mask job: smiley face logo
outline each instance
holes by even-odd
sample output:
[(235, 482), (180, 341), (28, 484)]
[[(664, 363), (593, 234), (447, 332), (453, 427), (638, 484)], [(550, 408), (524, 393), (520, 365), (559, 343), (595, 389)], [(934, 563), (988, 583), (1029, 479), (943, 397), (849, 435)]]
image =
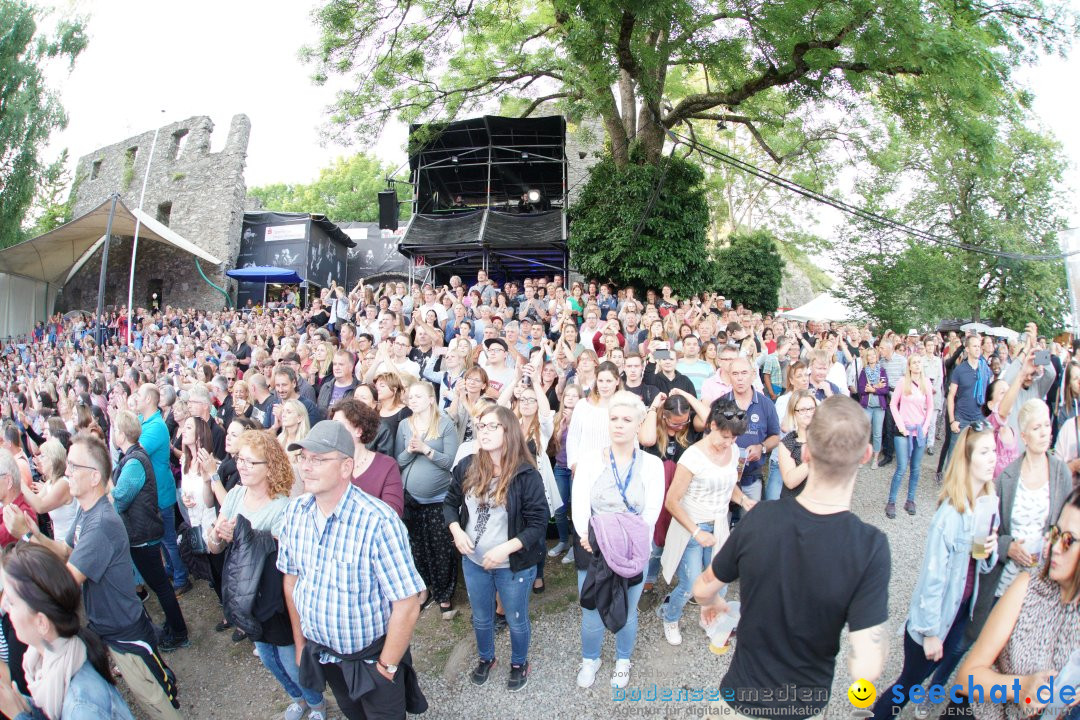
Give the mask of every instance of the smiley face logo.
[(850, 686), (848, 692), (848, 698), (852, 705), (857, 708), (864, 709), (873, 704), (876, 698), (876, 688), (869, 682), (863, 679), (859, 679)]

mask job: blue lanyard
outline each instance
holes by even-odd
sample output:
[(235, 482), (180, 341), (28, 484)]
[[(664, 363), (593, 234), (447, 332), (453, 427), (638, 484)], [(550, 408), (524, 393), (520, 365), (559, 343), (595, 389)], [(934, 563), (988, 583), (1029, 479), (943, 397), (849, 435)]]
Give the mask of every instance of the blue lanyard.
[(620, 478), (613, 453), (609, 447), (609, 454), (611, 465), (612, 473), (615, 480), (616, 486), (620, 493), (627, 508), (633, 512), (636, 512), (628, 500), (627, 495), (627, 491), (632, 478), (634, 467), (636, 463), (637, 449), (635, 448), (632, 454), (632, 458), (626, 474), (625, 478)]

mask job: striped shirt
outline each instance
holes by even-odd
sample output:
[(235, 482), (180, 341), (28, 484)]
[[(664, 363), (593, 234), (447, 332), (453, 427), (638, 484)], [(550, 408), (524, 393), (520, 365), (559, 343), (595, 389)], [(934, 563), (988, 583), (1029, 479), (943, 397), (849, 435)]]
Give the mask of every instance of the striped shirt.
[[(406, 529), (392, 509), (350, 484), (330, 516), (323, 518), (312, 494), (305, 494), (292, 501), (287, 508), (279, 541), (277, 568), (283, 573), (297, 576), (293, 597), (304, 637), (321, 644), (340, 654), (357, 653), (386, 633), (393, 603), (419, 593), (426, 587), (413, 563)], [(322, 662), (334, 662), (334, 657), (323, 655)]]

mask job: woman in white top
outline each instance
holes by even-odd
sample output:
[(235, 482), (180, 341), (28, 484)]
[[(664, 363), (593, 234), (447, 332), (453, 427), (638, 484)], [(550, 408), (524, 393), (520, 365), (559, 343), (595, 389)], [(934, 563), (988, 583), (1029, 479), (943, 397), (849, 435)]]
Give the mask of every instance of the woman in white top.
[(40, 446), (39, 453), (33, 461), (43, 479), (40, 483), (35, 482), (32, 486), (22, 485), (23, 496), (34, 511), (39, 514), (48, 513), (53, 526), (53, 537), (64, 539), (74, 519), (78, 502), (72, 498), (68, 484), (64, 477), (66, 466), (66, 450), (57, 438), (51, 438)]
[(756, 504), (737, 487), (739, 454), (733, 447), (736, 438), (748, 429), (745, 416), (732, 400), (720, 399), (713, 404), (709, 417), (709, 433), (701, 440), (689, 447), (679, 459), (671, 485), (666, 495), (665, 506), (674, 520), (669, 527), (661, 561), (665, 578), (669, 585), (677, 570), (678, 584), (657, 608), (657, 614), (662, 619), (665, 638), (672, 645), (680, 645), (682, 641), (679, 624), (685, 606), (691, 595), (694, 581), (709, 564), (714, 550), (722, 546), (728, 534), (728, 506), (732, 500), (748, 511)]
[(617, 368), (610, 362), (600, 363), (596, 371), (596, 388), (586, 399), (579, 401), (574, 410), (566, 440), (567, 465), (573, 474), (581, 454), (587, 450), (610, 445), (608, 413), (608, 406), (612, 397), (621, 387), (621, 381)]
[[(640, 516), (649, 529), (650, 536), (663, 504), (664, 490), (664, 471), (661, 459), (637, 448), (637, 433), (645, 415), (645, 407), (638, 396), (627, 391), (612, 394), (606, 404), (605, 441), (582, 446), (572, 490), (571, 508), (574, 526), (582, 548), (587, 552), (593, 552), (588, 540), (589, 521), (594, 514), (632, 512)], [(616, 660), (611, 685), (621, 689), (629, 683), (630, 659), (636, 640), (638, 620), (637, 606), (644, 586), (643, 578), (627, 588), (627, 617), (625, 625), (615, 634)], [(601, 650), (606, 630), (598, 611), (582, 608), (582, 664), (577, 677), (578, 687), (591, 687), (601, 664)], [(579, 594), (585, 579), (586, 570), (578, 568)], [(579, 408), (590, 403), (582, 402)]]
[(213, 437), (209, 424), (200, 417), (190, 416), (185, 421), (181, 431), (182, 458), (181, 463), (181, 512), (191, 528), (202, 538), (213, 524), (216, 517), (215, 508), (206, 506), (204, 488), (217, 466), (217, 460), (210, 455), (213, 448)]

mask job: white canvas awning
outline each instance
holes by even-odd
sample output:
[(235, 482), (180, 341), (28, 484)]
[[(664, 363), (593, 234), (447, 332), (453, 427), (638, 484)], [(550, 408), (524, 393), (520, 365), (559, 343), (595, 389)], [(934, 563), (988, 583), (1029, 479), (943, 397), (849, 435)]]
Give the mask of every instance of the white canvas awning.
[[(55, 285), (64, 285), (104, 240), (112, 199), (108, 200), (82, 216), (45, 234), (0, 251), (0, 272)], [(134, 237), (136, 219), (140, 221), (139, 239), (164, 243), (189, 253), (214, 265), (220, 265), (222, 260), (212, 255), (145, 213), (128, 209), (122, 201), (117, 201), (112, 227), (112, 236)]]
[(779, 314), (782, 318), (800, 321), (823, 321), (838, 322), (851, 320), (857, 317), (858, 313), (840, 300), (829, 294), (825, 293), (819, 295), (807, 304)]

